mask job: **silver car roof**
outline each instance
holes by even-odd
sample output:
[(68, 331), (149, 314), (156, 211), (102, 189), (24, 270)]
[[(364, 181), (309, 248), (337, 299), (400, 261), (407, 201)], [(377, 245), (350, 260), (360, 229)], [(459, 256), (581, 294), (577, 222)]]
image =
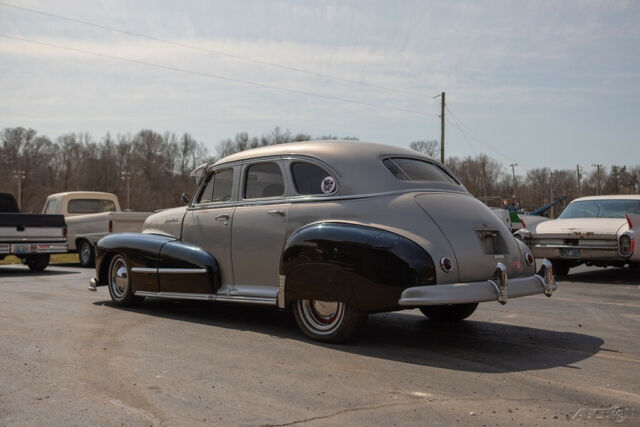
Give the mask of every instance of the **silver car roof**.
[(216, 167), (224, 164), (269, 157), (309, 157), (321, 161), (338, 174), (337, 178), (340, 183), (338, 195), (345, 195), (368, 194), (403, 190), (415, 188), (450, 191), (467, 192), (461, 185), (454, 185), (437, 182), (403, 181), (396, 178), (390, 173), (382, 163), (382, 159), (389, 157), (408, 157), (424, 160), (437, 165), (446, 171), (456, 179), (454, 174), (441, 164), (433, 159), (427, 156), (406, 148), (388, 145), (347, 140), (310, 141), (280, 144), (252, 149), (230, 155), (217, 161), (212, 167)]

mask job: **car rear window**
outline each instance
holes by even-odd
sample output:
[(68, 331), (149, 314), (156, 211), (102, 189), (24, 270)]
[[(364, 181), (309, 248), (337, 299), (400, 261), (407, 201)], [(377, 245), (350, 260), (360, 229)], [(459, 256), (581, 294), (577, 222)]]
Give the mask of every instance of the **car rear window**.
[(430, 162), (417, 159), (397, 157), (392, 158), (383, 159), (383, 163), (386, 167), (397, 179), (405, 181), (431, 181), (455, 184), (458, 184), (454, 178), (438, 166)]
[(307, 195), (332, 193), (336, 188), (335, 179), (326, 170), (319, 166), (308, 162), (296, 162), (291, 165), (291, 170), (295, 187), (298, 194)]
[(245, 186), (245, 199), (261, 198), (282, 196), (284, 193), (284, 181), (281, 169), (277, 163), (273, 162), (265, 162), (256, 164), (249, 166), (246, 173)]
[(115, 212), (116, 208), (115, 204), (112, 200), (96, 199), (73, 199), (68, 202), (67, 211), (70, 213), (92, 213), (111, 212)]

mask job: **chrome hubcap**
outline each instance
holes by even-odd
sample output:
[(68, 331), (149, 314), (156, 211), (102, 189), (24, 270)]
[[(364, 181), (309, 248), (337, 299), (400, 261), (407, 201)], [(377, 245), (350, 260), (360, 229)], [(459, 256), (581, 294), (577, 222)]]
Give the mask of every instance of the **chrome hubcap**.
[(344, 303), (338, 302), (321, 301), (315, 300), (300, 300), (298, 303), (302, 318), (306, 325), (316, 333), (323, 334), (328, 334), (334, 331), (340, 324), (344, 315)]
[(83, 263), (88, 263), (91, 253), (91, 249), (88, 243), (84, 243), (81, 248), (80, 255), (82, 259)]
[(122, 298), (125, 294), (127, 288), (128, 282), (128, 273), (126, 263), (124, 259), (120, 256), (116, 256), (111, 262), (110, 273), (110, 286), (114, 296), (118, 298)]

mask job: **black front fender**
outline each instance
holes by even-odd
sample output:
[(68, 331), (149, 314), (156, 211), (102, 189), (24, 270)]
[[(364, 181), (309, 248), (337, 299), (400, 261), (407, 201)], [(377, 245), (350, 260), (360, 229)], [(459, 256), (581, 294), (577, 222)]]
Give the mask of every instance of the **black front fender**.
[(398, 301), (403, 290), (409, 287), (427, 285), (436, 283), (435, 265), (431, 257), (421, 246), (406, 238), (388, 231), (362, 225), (334, 222), (325, 222), (304, 227), (293, 234), (287, 243), (281, 259), (280, 272), (285, 278), (284, 305), (299, 299), (312, 299), (345, 302), (367, 312), (382, 311), (398, 308)]
[(98, 286), (106, 285), (110, 258), (114, 254), (118, 253), (125, 256), (131, 269), (131, 277), (134, 290), (156, 292), (161, 291), (215, 293), (220, 285), (220, 276), (219, 265), (213, 256), (201, 248), (187, 244), (172, 237), (154, 234), (132, 233), (117, 233), (106, 236), (98, 241), (96, 245), (96, 270), (98, 282)]

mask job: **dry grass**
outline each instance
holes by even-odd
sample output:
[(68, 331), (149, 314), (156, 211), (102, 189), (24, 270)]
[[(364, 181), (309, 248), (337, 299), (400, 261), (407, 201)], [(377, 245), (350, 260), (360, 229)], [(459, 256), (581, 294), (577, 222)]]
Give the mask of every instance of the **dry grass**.
[[(70, 253), (68, 254), (52, 254), (50, 264), (64, 264), (75, 263), (75, 264), (79, 263), (78, 255), (75, 253)], [(7, 264), (20, 264), (21, 262), (16, 256), (10, 255), (0, 261), (0, 265)]]

